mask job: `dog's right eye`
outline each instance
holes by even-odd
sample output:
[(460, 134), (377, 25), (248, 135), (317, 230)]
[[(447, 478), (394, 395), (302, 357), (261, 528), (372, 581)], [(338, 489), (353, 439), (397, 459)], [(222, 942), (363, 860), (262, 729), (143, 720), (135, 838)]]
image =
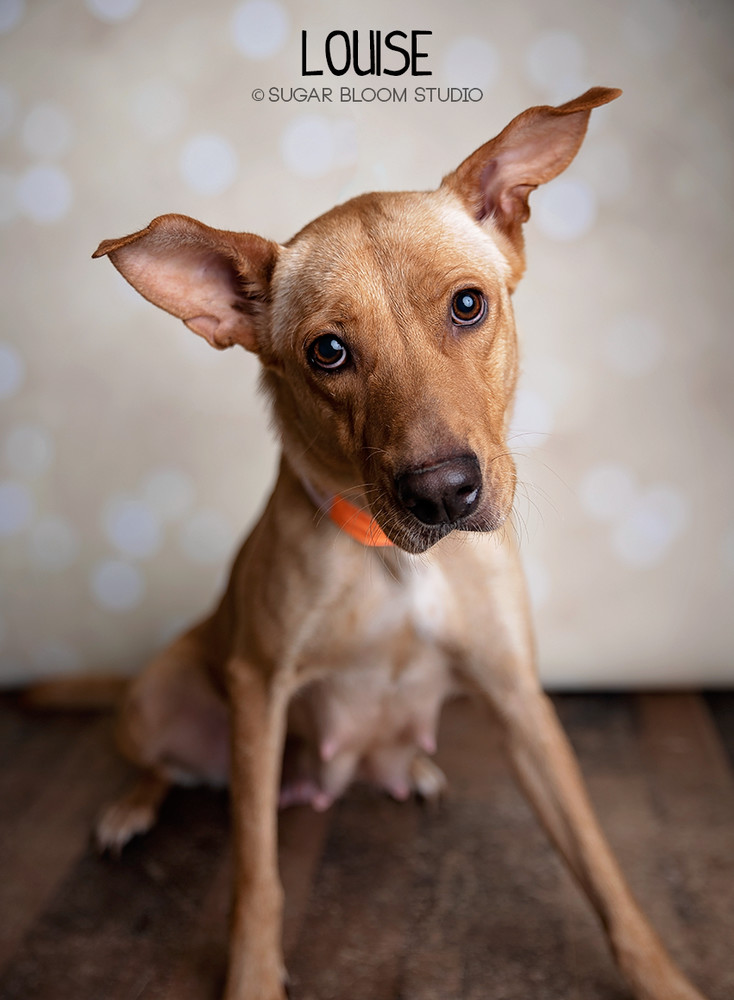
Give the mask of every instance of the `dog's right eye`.
[(342, 368), (348, 363), (350, 355), (346, 347), (339, 338), (331, 334), (324, 334), (316, 339), (310, 346), (308, 350), (308, 358), (312, 365), (324, 370), (331, 371)]

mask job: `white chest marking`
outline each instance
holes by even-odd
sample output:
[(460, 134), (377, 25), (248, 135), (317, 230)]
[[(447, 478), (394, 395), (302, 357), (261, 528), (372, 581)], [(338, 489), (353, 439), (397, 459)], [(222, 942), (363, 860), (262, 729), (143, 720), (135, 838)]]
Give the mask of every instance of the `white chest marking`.
[(431, 640), (440, 636), (445, 630), (450, 610), (451, 592), (442, 570), (436, 564), (415, 562), (406, 576), (405, 584), (408, 602), (408, 613), (420, 638), (426, 640)]

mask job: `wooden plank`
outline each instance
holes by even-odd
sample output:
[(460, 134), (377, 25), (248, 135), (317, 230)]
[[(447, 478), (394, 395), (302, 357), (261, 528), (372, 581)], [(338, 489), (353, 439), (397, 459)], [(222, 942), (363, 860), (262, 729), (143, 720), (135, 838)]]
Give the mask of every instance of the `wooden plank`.
[[(576, 695), (556, 696), (553, 701), (578, 758), (586, 785), (603, 829), (611, 843), (628, 880), (638, 888), (644, 887), (644, 873), (635, 865), (636, 851), (626, 850), (624, 817), (618, 814), (617, 807), (628, 810), (631, 823), (638, 828), (649, 822), (650, 816), (646, 801), (646, 785), (641, 775), (634, 723), (629, 698), (623, 695)], [(561, 959), (568, 967), (573, 984), (567, 1000), (627, 1000), (629, 995), (614, 964), (606, 938), (587, 898), (570, 876), (564, 880), (560, 890), (559, 909), (563, 923), (563, 945)]]
[[(577, 989), (576, 970), (558, 960), (564, 949), (564, 906), (570, 881), (511, 779), (500, 752), (497, 729), (476, 707), (461, 705), (447, 708), (441, 730), (439, 759), (451, 780), (450, 800), (437, 812), (389, 803), (369, 795), (352, 793), (336, 814), (323, 863), (318, 870), (304, 935), (291, 963), (298, 999), (349, 997), (353, 1000), (467, 1000), (526, 1000), (531, 994), (554, 1000), (592, 996)], [(624, 995), (609, 962), (596, 981), (598, 1000), (616, 1000)], [(578, 919), (598, 935), (588, 908)]]
[(642, 695), (638, 700), (641, 737), (652, 803), (659, 821), (660, 838), (655, 851), (661, 878), (668, 884), (680, 930), (680, 954), (683, 965), (695, 973), (695, 978), (710, 1000), (726, 1000), (734, 995), (734, 963), (732, 957), (734, 930), (734, 775), (703, 698), (694, 694)]
[[(74, 861), (86, 850), (94, 817), (107, 798), (114, 796), (125, 776), (126, 768), (113, 752), (109, 738), (109, 719), (62, 720), (49, 726), (51, 732), (29, 741), (28, 754), (19, 758), (11, 773), (3, 779), (4, 800), (0, 830), (0, 854), (5, 874), (0, 883), (0, 913), (7, 915), (0, 925), (0, 969), (11, 958), (32, 923)], [(47, 723), (38, 721), (39, 732)]]
[(547, 960), (546, 943), (556, 946), (554, 928), (544, 941), (538, 940), (537, 929), (547, 894), (551, 893), (559, 872), (545, 840), (510, 778), (494, 721), (474, 705), (449, 707), (442, 722), (441, 739), (444, 748), (441, 759), (451, 782), (451, 797), (440, 814), (426, 817), (414, 850), (415, 912), (410, 946), (406, 954), (401, 995), (412, 1000), (431, 997), (528, 997), (531, 975), (541, 977), (550, 997), (562, 996), (565, 984)]
[[(188, 931), (188, 945), (175, 968), (161, 995), (161, 1000), (201, 1000), (219, 995), (225, 974), (228, 938), (228, 919), (232, 889), (232, 872), (231, 851), (228, 845), (222, 854), (207, 890), (197, 909), (195, 921)], [(285, 893), (284, 948), (287, 957), (294, 948), (301, 932), (314, 873), (322, 852), (325, 835), (330, 819), (330, 813), (317, 813), (305, 806), (281, 812), (279, 827), (279, 865)]]
[[(286, 941), (295, 1000), (514, 1000), (621, 1000), (626, 996), (590, 909), (555, 856), (510, 777), (502, 755), (497, 727), (474, 707), (448, 706), (442, 724), (439, 759), (452, 784), (448, 802), (438, 811), (392, 802), (370, 789), (354, 788), (338, 807), (321, 816), (306, 809), (288, 810), (281, 819), (280, 855), (286, 891)], [(130, 846), (120, 862), (98, 858), (85, 847), (90, 819), (127, 772), (111, 750), (107, 719), (13, 721), (13, 710), (0, 721), (0, 745), (9, 750), (0, 784), (11, 796), (0, 808), (5, 834), (4, 878), (0, 882), (0, 934), (11, 960), (0, 983), (2, 1000), (132, 1000), (217, 1000), (225, 966), (230, 869), (226, 796), (205, 791), (176, 791), (165, 806), (161, 823), (149, 836)], [(577, 752), (604, 826), (636, 893), (674, 951), (713, 1000), (734, 996), (732, 962), (734, 786), (730, 763), (702, 701), (694, 696), (564, 697), (556, 701)], [(14, 756), (12, 744), (29, 752)]]
[(221, 861), (227, 838), (226, 796), (205, 790), (175, 790), (164, 805), (159, 825), (144, 838), (131, 842), (119, 860), (98, 857), (91, 849), (74, 867), (41, 918), (35, 924), (6, 973), (0, 987), (3, 1000), (81, 1000), (103, 997), (107, 1000), (158, 998), (173, 970), (187, 949), (203, 900)]
[(327, 834), (332, 818), (332, 812), (318, 813), (308, 807), (299, 807), (286, 810), (280, 815), (279, 830), (279, 867), (285, 893), (283, 944), (286, 957), (294, 950), (300, 937), (306, 917), (309, 899), (315, 875), (323, 854)]
[(728, 755), (730, 764), (734, 769), (734, 691), (717, 692), (706, 692), (704, 696), (706, 703), (717, 730), (717, 734)]
[(366, 1000), (378, 997), (388, 1000), (396, 996), (401, 956), (405, 947), (410, 909), (409, 894), (406, 890), (406, 852), (418, 826), (420, 808), (414, 803), (394, 803), (368, 789), (356, 787), (335, 806), (324, 858), (317, 871), (301, 936), (290, 957), (290, 971), (294, 995), (301, 1000), (342, 1000), (346, 995), (352, 1000)]
[(0, 830), (14, 824), (22, 813), (31, 808), (35, 799), (47, 792), (47, 786), (40, 778), (54, 773), (84, 730), (95, 720), (87, 714), (64, 713), (51, 715), (25, 711), (17, 699), (6, 696), (0, 699)]

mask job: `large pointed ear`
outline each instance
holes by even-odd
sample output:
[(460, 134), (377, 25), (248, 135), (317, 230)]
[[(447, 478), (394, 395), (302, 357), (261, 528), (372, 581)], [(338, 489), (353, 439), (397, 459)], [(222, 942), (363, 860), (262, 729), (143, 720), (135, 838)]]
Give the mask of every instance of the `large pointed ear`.
[(456, 192), (477, 221), (492, 220), (509, 238), (518, 252), (522, 252), (522, 224), (529, 218), (528, 196), (538, 185), (550, 181), (568, 167), (581, 146), (592, 110), (613, 100), (621, 94), (621, 90), (595, 86), (576, 99), (558, 107), (544, 106), (530, 108), (518, 116), (497, 136), (472, 153), (441, 185)]
[(184, 321), (187, 326), (219, 350), (238, 343), (253, 352), (258, 349), (258, 335), (270, 298), (270, 281), (279, 250), (278, 245), (253, 234), (228, 232), (214, 229), (186, 216), (166, 215), (154, 219), (147, 228), (124, 238), (102, 242), (92, 257), (108, 256), (119, 271), (146, 299)]

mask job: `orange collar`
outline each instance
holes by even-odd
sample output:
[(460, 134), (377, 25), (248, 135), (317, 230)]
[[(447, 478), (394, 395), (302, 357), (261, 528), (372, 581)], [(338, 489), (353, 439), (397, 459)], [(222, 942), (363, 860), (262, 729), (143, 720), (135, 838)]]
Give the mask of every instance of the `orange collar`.
[(331, 502), (328, 511), (330, 519), (341, 529), (365, 547), (390, 547), (394, 545), (379, 526), (374, 518), (366, 511), (359, 508), (340, 496), (336, 496)]
[(300, 476), (300, 481), (307, 495), (320, 511), (326, 511), (334, 524), (365, 547), (392, 547), (394, 543), (388, 538), (368, 511), (359, 508), (338, 494), (330, 499), (320, 495), (307, 478)]

